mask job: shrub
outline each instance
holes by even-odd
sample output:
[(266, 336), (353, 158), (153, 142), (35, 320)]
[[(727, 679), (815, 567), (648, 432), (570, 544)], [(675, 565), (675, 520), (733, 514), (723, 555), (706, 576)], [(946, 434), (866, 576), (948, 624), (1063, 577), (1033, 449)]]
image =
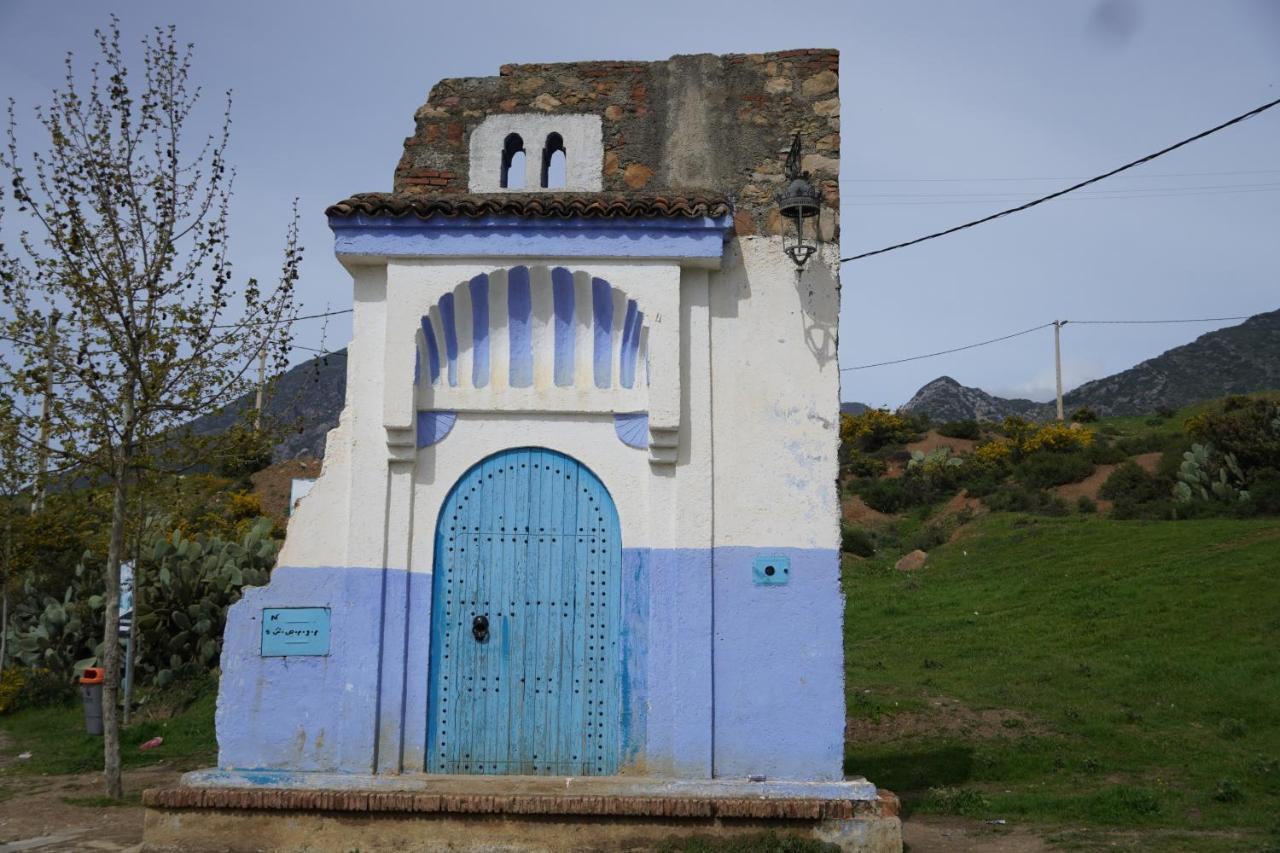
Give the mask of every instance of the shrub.
[(905, 444), (916, 439), (920, 432), (916, 421), (908, 417), (890, 412), (886, 409), (870, 409), (858, 415), (842, 415), (840, 434), (842, 443), (869, 452), (888, 445)]
[(1119, 464), (1129, 457), (1118, 447), (1110, 442), (1102, 441), (1096, 441), (1090, 445), (1086, 452), (1090, 461), (1096, 465), (1107, 464)]
[(1045, 452), (1028, 456), (1015, 467), (1015, 478), (1029, 487), (1042, 489), (1081, 481), (1092, 474), (1095, 466), (1086, 453), (1080, 452)]
[(919, 549), (927, 552), (946, 543), (953, 531), (953, 526), (945, 522), (923, 526), (909, 541), (908, 546), (911, 550)]
[(1171, 419), (1175, 413), (1174, 409), (1168, 406), (1159, 406), (1154, 410), (1154, 414), (1159, 417), (1166, 420)]
[(973, 497), (982, 497), (991, 493), (1001, 486), (1008, 476), (1009, 466), (1004, 463), (993, 463), (985, 461), (975, 454), (965, 457), (965, 464), (960, 468), (958, 485)]
[(1068, 506), (1060, 497), (1037, 490), (1029, 489), (1020, 485), (1008, 484), (1002, 486), (983, 498), (984, 504), (993, 511), (1022, 512), (1050, 516), (1065, 516), (1068, 512)]
[(9, 714), (29, 707), (42, 707), (62, 702), (71, 697), (73, 691), (70, 679), (56, 674), (45, 668), (23, 668), (13, 667), (0, 674), (0, 715)]
[(969, 420), (947, 421), (937, 427), (937, 432), (942, 436), (954, 438), (976, 440), (981, 437), (981, 428), (976, 420)]
[(1094, 410), (1088, 406), (1084, 405), (1075, 410), (1072, 414), (1070, 420), (1077, 423), (1091, 423), (1095, 422), (1100, 418)]
[(883, 460), (867, 454), (850, 445), (842, 445), (841, 452), (841, 463), (843, 470), (856, 477), (878, 477), (884, 473), (887, 466)]
[(863, 529), (850, 526), (842, 526), (841, 535), (841, 548), (843, 552), (866, 558), (874, 555), (875, 547), (872, 537)]
[(1024, 437), (1019, 448), (1023, 455), (1030, 455), (1044, 451), (1067, 451), (1086, 449), (1093, 441), (1093, 433), (1089, 430), (1057, 423), (1051, 423), (1040, 427)]
[(1131, 460), (1120, 464), (1102, 485), (1099, 495), (1114, 502), (1113, 516), (1120, 519), (1170, 517), (1172, 505), (1169, 482), (1152, 475)]
[(859, 480), (854, 485), (854, 490), (869, 507), (883, 513), (894, 514), (905, 508), (907, 500), (903, 487), (903, 482), (901, 478), (884, 478), (872, 480)]
[(991, 465), (1000, 465), (1008, 462), (1012, 459), (1014, 444), (1006, 439), (996, 439), (980, 445), (975, 448), (974, 455), (979, 461)]
[(1080, 514), (1096, 514), (1098, 510), (1098, 504), (1087, 495), (1080, 495), (1077, 500), (1076, 504), (1077, 510)]
[(1216, 408), (1191, 418), (1185, 424), (1185, 431), (1194, 440), (1203, 444), (1211, 444), (1221, 453), (1234, 455), (1246, 473), (1258, 468), (1280, 468), (1280, 401), (1242, 397), (1228, 397)]
[(1265, 468), (1252, 473), (1249, 488), (1250, 500), (1257, 512), (1270, 515), (1280, 515), (1280, 470), (1273, 468)]

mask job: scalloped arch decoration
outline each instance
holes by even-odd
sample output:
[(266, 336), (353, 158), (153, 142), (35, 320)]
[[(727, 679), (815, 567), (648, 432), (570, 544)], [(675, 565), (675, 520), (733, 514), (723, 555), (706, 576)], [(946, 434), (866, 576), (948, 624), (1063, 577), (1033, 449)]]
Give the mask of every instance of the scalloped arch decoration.
[(450, 389), (547, 389), (592, 388), (623, 393), (646, 389), (649, 383), (648, 354), (648, 327), (636, 301), (604, 279), (562, 267), (518, 266), (472, 277), (442, 296), (421, 320), (417, 335), (415, 381), (444, 400)]

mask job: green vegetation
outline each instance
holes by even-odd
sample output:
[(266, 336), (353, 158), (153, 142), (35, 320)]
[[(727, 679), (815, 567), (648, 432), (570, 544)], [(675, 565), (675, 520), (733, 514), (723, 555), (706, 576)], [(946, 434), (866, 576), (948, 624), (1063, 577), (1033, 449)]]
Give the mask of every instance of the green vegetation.
[[(1280, 684), (1274, 676), (1280, 656), (1280, 574), (1280, 529), (1274, 521), (1210, 518), (1177, 523), (995, 514), (974, 520), (960, 540), (932, 551), (927, 569), (906, 578), (890, 569), (892, 554), (846, 564), (846, 661), (850, 716), (879, 723), (847, 743), (846, 771), (861, 774), (902, 795), (908, 809), (1072, 826), (1165, 828), (1178, 831), (1244, 829), (1255, 847), (1264, 842), (1280, 808)], [(1213, 849), (1185, 845), (1176, 834), (1142, 849)]]
[[(214, 711), (216, 700), (216, 682), (207, 677), (177, 683), (167, 691), (144, 694), (142, 710), (135, 715), (136, 723), (121, 730), (121, 760), (125, 769), (160, 763), (172, 765), (182, 769), (212, 765), (216, 759), (216, 742), (214, 732)], [(8, 737), (9, 762), (0, 773), (0, 787), (11, 787), (13, 777), (31, 775), (71, 774), (102, 770), (103, 764), (102, 737), (85, 734), (83, 712), (78, 695), (75, 700), (44, 707), (26, 709), (0, 718), (0, 726)], [(165, 739), (160, 746), (143, 752), (138, 747), (157, 736)], [(31, 758), (26, 760), (13, 759), (19, 752), (31, 752)]]

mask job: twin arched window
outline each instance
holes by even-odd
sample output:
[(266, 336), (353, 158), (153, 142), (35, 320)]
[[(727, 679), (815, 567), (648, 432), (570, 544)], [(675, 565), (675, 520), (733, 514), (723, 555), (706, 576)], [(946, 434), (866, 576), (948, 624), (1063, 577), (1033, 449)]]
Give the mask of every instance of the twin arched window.
[[(562, 136), (558, 133), (552, 132), (547, 137), (543, 147), (540, 174), (540, 184), (542, 188), (563, 188), (566, 184), (567, 155)], [(503, 146), (500, 175), (500, 187), (506, 189), (525, 189), (526, 154), (521, 136), (515, 132), (507, 135)]]

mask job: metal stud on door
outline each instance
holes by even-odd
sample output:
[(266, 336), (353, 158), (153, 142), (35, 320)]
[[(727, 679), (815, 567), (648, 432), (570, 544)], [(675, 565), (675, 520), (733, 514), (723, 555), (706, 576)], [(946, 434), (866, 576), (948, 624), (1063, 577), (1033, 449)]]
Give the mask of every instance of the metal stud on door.
[(599, 775), (617, 772), (621, 748), (620, 535), (616, 508), (600, 480), (576, 460), (554, 451), (528, 448), (501, 452), (472, 467), (454, 486), (438, 517), (433, 597), (428, 772), (440, 773)]

